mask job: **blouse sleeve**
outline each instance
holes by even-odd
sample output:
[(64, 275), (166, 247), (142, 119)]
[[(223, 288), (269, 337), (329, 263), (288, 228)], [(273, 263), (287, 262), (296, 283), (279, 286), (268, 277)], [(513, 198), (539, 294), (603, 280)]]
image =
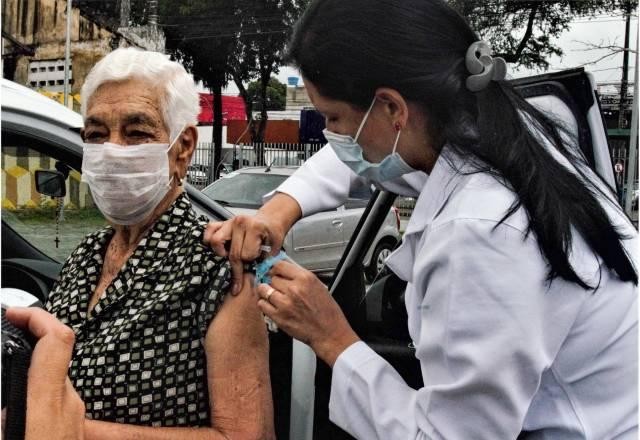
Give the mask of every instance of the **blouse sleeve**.
[(525, 238), (521, 231), (492, 221), (461, 219), (449, 222), (431, 231), (415, 257), (413, 276), (417, 287), (424, 295), (416, 310), (409, 310), (409, 315), (419, 314), (420, 330), (416, 338), (416, 356), (420, 361), (425, 386), (417, 390), (408, 386), (392, 366), (362, 342), (354, 344), (341, 354), (334, 365), (330, 404), (330, 418), (357, 438), (378, 439), (497, 439), (516, 438), (522, 428), (525, 415), (540, 383), (541, 373), (549, 367), (578, 312), (581, 296), (576, 291), (548, 293), (547, 267), (532, 236)]
[(204, 269), (209, 278), (208, 281), (204, 286), (204, 292), (197, 315), (199, 329), (203, 338), (204, 338), (210, 323), (214, 319), (228, 292), (231, 286), (231, 266), (229, 260), (218, 256), (214, 256), (206, 261)]

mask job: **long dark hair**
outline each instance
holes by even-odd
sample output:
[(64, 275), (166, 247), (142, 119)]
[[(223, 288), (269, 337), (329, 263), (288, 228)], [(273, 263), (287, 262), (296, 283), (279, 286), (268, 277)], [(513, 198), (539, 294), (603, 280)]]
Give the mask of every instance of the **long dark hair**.
[(486, 89), (473, 93), (466, 88), (465, 82), (469, 75), (465, 65), (465, 55), (468, 48), (478, 37), (459, 14), (440, 0), (314, 0), (298, 23), (288, 49), (289, 59), (326, 97), (345, 101), (359, 108), (366, 109), (378, 87), (394, 88), (408, 100), (422, 104), (429, 121), (428, 131), (457, 154), (477, 164), (482, 164), (482, 171), (489, 171), (518, 195), (517, 200), (507, 211), (501, 222), (524, 205), (529, 221), (527, 233), (534, 232), (540, 249), (550, 267), (548, 281), (558, 277), (578, 284), (586, 289), (593, 288), (577, 275), (569, 260), (572, 242), (572, 229), (578, 232), (590, 247), (621, 280), (637, 282), (637, 273), (621, 242), (624, 238), (612, 223), (598, 198), (614, 198), (592, 180), (581, 165), (575, 174), (558, 162), (544, 142), (551, 144), (561, 154), (575, 164), (584, 159), (570, 148), (562, 126), (533, 107), (506, 81), (491, 81)]

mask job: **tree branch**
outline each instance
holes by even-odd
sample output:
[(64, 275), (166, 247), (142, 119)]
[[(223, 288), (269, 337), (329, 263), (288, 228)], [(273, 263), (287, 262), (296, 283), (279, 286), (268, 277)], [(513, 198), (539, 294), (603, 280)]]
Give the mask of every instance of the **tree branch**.
[(584, 66), (596, 64), (601, 61), (608, 58), (616, 55), (623, 51), (616, 51), (609, 53), (594, 60), (583, 63), (575, 67), (584, 67)]
[(536, 15), (538, 11), (539, 4), (535, 3), (537, 4), (533, 4), (529, 14), (526, 31), (521, 40), (515, 52), (511, 54), (497, 54), (505, 59), (505, 61), (513, 63), (518, 61), (527, 44), (533, 33), (533, 28)]
[(572, 41), (583, 45), (586, 47), (583, 49), (576, 49), (573, 51), (582, 51), (584, 52), (596, 50), (610, 50), (616, 53), (627, 51), (636, 55), (637, 51), (630, 48), (625, 48), (621, 46), (614, 44), (616, 43), (615, 39), (613, 43), (609, 42), (609, 44), (604, 44), (601, 40), (601, 44), (596, 44), (579, 40), (572, 40)]

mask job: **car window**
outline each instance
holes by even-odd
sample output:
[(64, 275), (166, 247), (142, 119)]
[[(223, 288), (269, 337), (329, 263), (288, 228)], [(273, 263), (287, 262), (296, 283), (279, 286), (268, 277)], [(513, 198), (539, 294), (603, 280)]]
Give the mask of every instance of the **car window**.
[(203, 190), (204, 194), (223, 205), (250, 208), (259, 208), (262, 204), (262, 197), (269, 192), (275, 190), (279, 185), (285, 181), (288, 176), (265, 173), (242, 173), (234, 172), (226, 175), (215, 182)]
[(373, 187), (369, 184), (365, 182), (359, 184), (356, 182), (350, 189), (347, 201), (345, 203), (345, 208), (350, 209), (365, 208), (367, 205), (374, 191)]
[[(94, 204), (87, 184), (81, 181), (81, 174), (53, 156), (30, 147), (30, 139), (22, 136), (11, 136), (8, 141), (3, 132), (2, 157), (1, 161), (2, 171), (2, 219), (33, 246), (56, 261), (63, 262), (86, 235), (97, 230), (108, 223)], [(66, 180), (66, 195), (62, 201), (64, 207), (58, 223), (58, 231), (56, 234), (56, 208), (59, 201), (40, 194), (36, 191), (35, 170), (61, 170), (68, 173)], [(55, 145), (46, 151), (55, 152)]]

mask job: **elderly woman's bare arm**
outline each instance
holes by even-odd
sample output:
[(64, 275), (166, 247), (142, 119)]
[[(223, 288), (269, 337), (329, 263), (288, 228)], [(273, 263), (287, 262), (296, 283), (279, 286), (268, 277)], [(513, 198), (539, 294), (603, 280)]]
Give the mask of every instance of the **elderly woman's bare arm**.
[(274, 439), (273, 410), (268, 359), (268, 340), (266, 328), (262, 315), (257, 306), (257, 298), (253, 291), (251, 276), (245, 274), (242, 293), (236, 296), (228, 295), (215, 318), (209, 326), (205, 340), (205, 348), (207, 359), (207, 374), (211, 407), (211, 427), (191, 428), (148, 427), (87, 420), (85, 424), (85, 439), (184, 439), (198, 439), (251, 440)]
[(244, 274), (242, 293), (236, 296), (228, 295), (218, 314), (209, 327), (206, 340), (207, 370), (210, 398), (213, 403), (211, 417), (213, 425), (231, 439), (275, 439), (273, 423), (273, 407), (269, 369), (269, 349), (267, 331), (263, 316), (257, 305), (258, 299), (253, 287), (253, 275)]

